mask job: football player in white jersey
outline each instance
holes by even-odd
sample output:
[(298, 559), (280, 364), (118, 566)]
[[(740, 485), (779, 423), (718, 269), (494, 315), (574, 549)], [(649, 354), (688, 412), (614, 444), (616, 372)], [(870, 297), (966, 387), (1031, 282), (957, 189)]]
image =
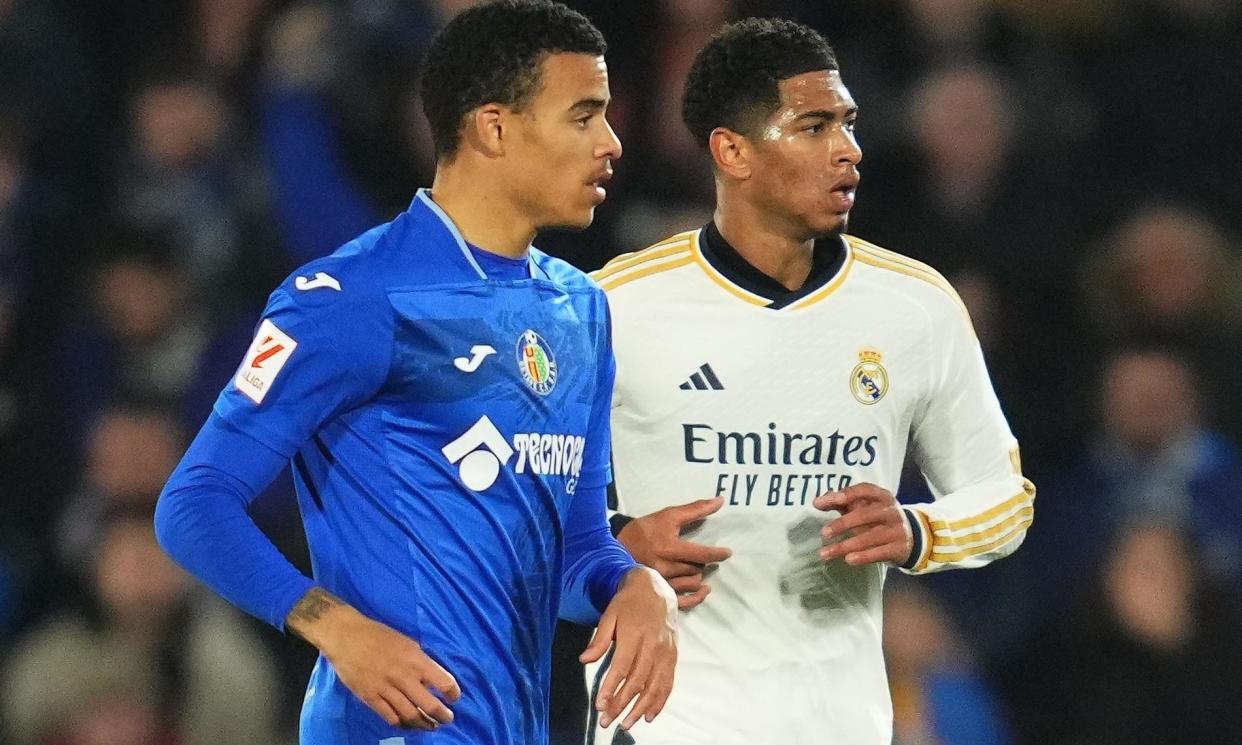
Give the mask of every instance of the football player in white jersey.
[[(697, 56), (687, 82), (682, 118), (713, 161), (718, 200), (712, 222), (611, 262), (593, 276), (609, 295), (618, 368), (612, 418), (618, 536), (638, 560), (661, 571), (681, 594), (682, 642), (675, 689), (661, 718), (626, 732), (601, 730), (592, 717), (587, 741), (667, 745), (779, 743), (783, 745), (889, 745), (892, 711), (881, 648), (881, 586), (890, 567), (911, 573), (982, 566), (1017, 549), (1033, 516), (1034, 487), (1021, 474), (1017, 444), (997, 402), (969, 317), (953, 288), (933, 268), (845, 233), (863, 157), (853, 131), (858, 109), (840, 74), (833, 50), (817, 32), (791, 21), (751, 19), (724, 27)], [(926, 478), (936, 501), (902, 507), (894, 497), (908, 451)], [(588, 683), (597, 688), (606, 675), (599, 667), (588, 669)]]

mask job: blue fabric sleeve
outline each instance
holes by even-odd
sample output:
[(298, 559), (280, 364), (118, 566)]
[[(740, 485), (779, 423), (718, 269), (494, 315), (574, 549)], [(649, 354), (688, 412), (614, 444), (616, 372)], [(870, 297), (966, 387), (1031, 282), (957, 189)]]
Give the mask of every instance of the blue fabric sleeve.
[(259, 112), (261, 136), (273, 182), (274, 210), (291, 255), (297, 263), (303, 263), (326, 254), (378, 222), (377, 213), (368, 198), (346, 172), (329, 113), (318, 97), (312, 92), (295, 88), (271, 87), (263, 93)]
[(616, 370), (616, 364), (611, 342), (611, 318), (601, 290), (600, 297), (604, 304), (601, 311), (605, 321), (600, 328), (598, 367), (598, 380), (588, 428), (579, 488), (604, 489), (612, 482), (611, 451), (611, 430), (610, 421)]
[(169, 480), (158, 501), (155, 514), (156, 534), (161, 545), (179, 564), (233, 604), (280, 629), (293, 606), (315, 583), (293, 566), (265, 536), (246, 511), (249, 505), (287, 463), (286, 458), (266, 445), (229, 426), (220, 416), (212, 413)]
[[(391, 356), (393, 322), (383, 306), (378, 305), (363, 282), (350, 282), (351, 276), (340, 274), (344, 289), (300, 292), (283, 287), (272, 294), (255, 338), (233, 381), (222, 390), (213, 411), (234, 428), (290, 459), (325, 423), (371, 399), (383, 384)], [(266, 371), (258, 401), (248, 381), (261, 371)], [(279, 344), (286, 348), (279, 354), (264, 358)]]
[(567, 515), (564, 568), (560, 617), (565, 620), (590, 625), (597, 623), (602, 612), (612, 600), (624, 576), (637, 565), (629, 553), (613, 536), (606, 518), (606, 487), (585, 488), (580, 486), (576, 492)]

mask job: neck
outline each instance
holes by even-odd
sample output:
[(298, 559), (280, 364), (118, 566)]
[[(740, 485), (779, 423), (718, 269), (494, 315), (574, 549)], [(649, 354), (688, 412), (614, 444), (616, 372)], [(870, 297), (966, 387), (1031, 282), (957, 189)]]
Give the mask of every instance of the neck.
[(741, 257), (761, 272), (777, 281), (789, 290), (798, 290), (804, 285), (813, 267), (814, 240), (794, 235), (792, 230), (780, 221), (762, 213), (746, 200), (730, 196), (722, 189), (717, 191), (717, 206), (714, 216), (714, 221), (721, 234)]
[(525, 258), (536, 233), (536, 227), (528, 214), (504, 194), (491, 187), (496, 183), (496, 173), (484, 173), (473, 164), (467, 154), (460, 153), (452, 163), (438, 165), (432, 188), (432, 200), (446, 213), (467, 242), (491, 253), (510, 258)]

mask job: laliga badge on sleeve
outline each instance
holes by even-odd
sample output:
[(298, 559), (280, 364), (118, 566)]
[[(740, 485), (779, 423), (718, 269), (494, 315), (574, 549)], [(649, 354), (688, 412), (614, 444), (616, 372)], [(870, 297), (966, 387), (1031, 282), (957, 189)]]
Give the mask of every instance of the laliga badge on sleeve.
[(269, 320), (265, 318), (260, 325), (255, 337), (234, 379), (234, 386), (256, 404), (261, 404), (277, 375), (291, 356), (298, 343)]

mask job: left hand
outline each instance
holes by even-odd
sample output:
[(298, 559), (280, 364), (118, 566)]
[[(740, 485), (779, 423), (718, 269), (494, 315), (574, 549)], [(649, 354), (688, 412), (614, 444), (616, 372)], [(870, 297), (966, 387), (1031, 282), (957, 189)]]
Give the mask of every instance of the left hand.
[(649, 722), (659, 714), (671, 692), (677, 655), (677, 597), (666, 581), (655, 570), (640, 566), (630, 571), (623, 580), (617, 593), (602, 615), (594, 636), (580, 658), (583, 664), (601, 659), (615, 640), (615, 648), (611, 662), (594, 706), (601, 712), (600, 727), (607, 727), (638, 697), (620, 727), (627, 730), (643, 716)]
[(819, 551), (821, 558), (827, 560), (843, 557), (846, 563), (854, 566), (880, 562), (890, 562), (900, 565), (908, 560), (913, 549), (913, 535), (903, 510), (892, 493), (871, 483), (860, 483), (846, 487), (843, 491), (827, 493), (816, 498), (813, 505), (823, 511), (838, 510), (842, 516), (824, 527), (821, 532), (825, 540), (852, 532), (853, 536), (824, 547)]

